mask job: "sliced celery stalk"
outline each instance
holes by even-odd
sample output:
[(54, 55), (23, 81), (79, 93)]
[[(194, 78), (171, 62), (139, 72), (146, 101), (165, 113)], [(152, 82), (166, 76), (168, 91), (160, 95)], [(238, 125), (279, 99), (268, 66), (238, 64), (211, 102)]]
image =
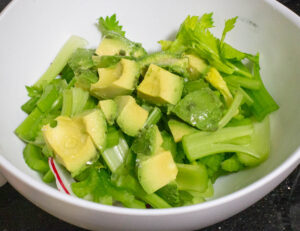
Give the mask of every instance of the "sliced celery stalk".
[(27, 142), (31, 141), (35, 141), (34, 140), (37, 135), (38, 131), (40, 128), (40, 124), (42, 121), (44, 117), (44, 114), (37, 108), (35, 108), (29, 115), (19, 126), (15, 131), (16, 135), (23, 140)]
[(23, 152), (23, 156), (26, 163), (30, 168), (44, 174), (48, 172), (49, 170), (49, 165), (46, 157), (44, 156), (43, 156), (41, 148), (36, 146), (32, 144), (27, 144)]
[(259, 90), (250, 90), (246, 89), (246, 91), (251, 98), (252, 98), (254, 102), (251, 106), (250, 108), (253, 114), (258, 121), (262, 121), (267, 115), (279, 109), (278, 105), (266, 89), (262, 81), (260, 74), (260, 69), (259, 65), (255, 63), (254, 66), (254, 79), (258, 80), (261, 84), (261, 86)]
[(47, 85), (46, 87), (45, 85), (44, 91), (41, 97), (37, 103), (37, 107), (43, 112), (47, 112), (47, 111), (51, 110), (52, 106), (59, 96), (59, 92), (54, 85)]
[(190, 190), (199, 192), (203, 192), (207, 189), (208, 183), (208, 176), (207, 171), (205, 166), (200, 163), (199, 163), (195, 165), (187, 164), (177, 164), (178, 172), (178, 174), (176, 178), (176, 181), (178, 185), (178, 189), (181, 190)]
[(85, 105), (87, 102), (89, 97), (89, 93), (83, 89), (74, 87), (74, 88), (69, 89), (65, 89), (63, 93), (63, 100), (62, 113), (60, 114), (71, 117), (76, 115), (80, 113), (84, 109)]
[(136, 179), (132, 176), (128, 174), (126, 175), (120, 175), (117, 181), (117, 185), (121, 187), (125, 188), (129, 190), (138, 198), (139, 198), (144, 201), (150, 205), (154, 208), (169, 208), (173, 207), (166, 202), (166, 201), (156, 194), (155, 193), (149, 194), (146, 193)]
[(241, 104), (243, 99), (243, 95), (241, 91), (238, 90), (235, 96), (234, 95), (234, 99), (227, 112), (219, 122), (219, 129), (224, 127), (235, 115), (238, 109)]
[(126, 140), (122, 137), (119, 138), (119, 143), (116, 145), (112, 147), (105, 150), (104, 151), (102, 154), (103, 158), (108, 166), (112, 172), (114, 172), (124, 163), (125, 157), (129, 150), (128, 144), (127, 144)]
[(154, 107), (152, 111), (150, 113), (144, 125), (144, 127), (149, 127), (151, 125), (155, 125), (160, 119), (162, 115), (162, 114), (161, 110), (157, 107)]
[(72, 97), (72, 93), (71, 89), (66, 89), (65, 91), (64, 89), (63, 96), (63, 104), (61, 114), (65, 116), (71, 116), (72, 112), (72, 106), (73, 102)]
[(35, 88), (41, 89), (51, 81), (56, 78), (63, 69), (67, 63), (72, 54), (76, 49), (85, 47), (87, 44), (86, 40), (80, 37), (76, 36), (71, 36), (61, 49), (49, 67), (46, 71), (34, 85)]
[(230, 76), (224, 77), (225, 82), (227, 82), (229, 84), (233, 85), (237, 84), (241, 86), (242, 87), (250, 89), (257, 90), (261, 87), (262, 84), (261, 83), (258, 79), (244, 77), (231, 75)]
[(29, 99), (26, 103), (21, 106), (21, 109), (28, 114), (29, 114), (33, 111), (36, 106), (36, 104), (38, 101), (40, 97), (33, 97)]

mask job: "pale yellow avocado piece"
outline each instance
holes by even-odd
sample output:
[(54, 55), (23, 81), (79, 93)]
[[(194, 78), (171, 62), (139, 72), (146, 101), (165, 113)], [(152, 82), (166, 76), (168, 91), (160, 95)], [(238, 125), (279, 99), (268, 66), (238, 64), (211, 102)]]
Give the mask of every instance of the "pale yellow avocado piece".
[(169, 127), (175, 142), (179, 142), (181, 141), (183, 136), (186, 135), (191, 134), (198, 131), (198, 130), (190, 126), (183, 122), (177, 121), (179, 120), (172, 119), (168, 121), (168, 125)]
[(140, 183), (145, 191), (149, 194), (153, 193), (159, 189), (166, 185), (170, 182), (176, 179), (178, 171), (177, 167), (173, 159), (172, 154), (168, 151), (163, 151), (152, 156), (148, 159), (140, 162), (138, 169), (138, 178)]
[(183, 79), (180, 77), (156, 65), (151, 64), (148, 69), (143, 80), (137, 89), (138, 95), (140, 98), (144, 99), (149, 102), (160, 105), (168, 103), (169, 104), (176, 104), (180, 99), (182, 94), (183, 86)]
[(216, 68), (212, 67), (207, 74), (205, 78), (212, 86), (219, 90), (224, 97), (227, 106), (230, 106), (233, 100), (233, 97), (226, 83)]
[(43, 135), (48, 146), (53, 150), (58, 161), (70, 172), (74, 172), (80, 169), (84, 166), (86, 162), (96, 157), (97, 153), (96, 149), (91, 138), (85, 131), (85, 127), (83, 123), (79, 120), (72, 120), (71, 118), (64, 116), (60, 116), (56, 118), (57, 126), (53, 128), (48, 124), (42, 127)]
[(99, 68), (98, 70), (99, 78), (98, 82), (91, 85), (91, 93), (97, 97), (106, 99), (109, 98), (113, 98), (120, 95), (124, 95), (131, 94), (135, 87), (139, 74), (139, 69), (138, 65), (135, 61), (126, 59), (121, 59), (121, 61), (113, 67), (105, 68)]
[(86, 132), (89, 134), (99, 151), (104, 151), (106, 143), (106, 138), (107, 126), (105, 118), (101, 110), (99, 109), (94, 109), (87, 111), (80, 115), (76, 118), (74, 119), (82, 120), (83, 123), (85, 127)]
[(143, 108), (136, 103), (135, 99), (131, 96), (119, 96), (117, 97), (116, 97), (115, 101), (117, 105), (117, 119), (116, 121), (119, 126), (122, 130), (125, 133), (130, 136), (136, 136), (138, 133), (143, 127), (148, 117), (148, 111)]
[(104, 38), (99, 45), (95, 53), (100, 56), (106, 56), (121, 55), (120, 52), (124, 52), (125, 54), (122, 55), (128, 55), (129, 51), (128, 50), (128, 45), (127, 47), (125, 43), (124, 45), (124, 41), (118, 39), (108, 38)]
[(184, 57), (187, 57), (189, 61), (189, 68), (188, 70), (190, 74), (191, 79), (189, 80), (195, 80), (199, 78), (204, 72), (205, 74), (206, 68), (207, 70), (207, 65), (205, 61), (197, 56), (192, 54), (185, 54)]
[(99, 101), (98, 105), (100, 109), (101, 109), (109, 125), (113, 125), (115, 120), (117, 116), (117, 105), (114, 100), (110, 99), (106, 99), (108, 100), (103, 100)]

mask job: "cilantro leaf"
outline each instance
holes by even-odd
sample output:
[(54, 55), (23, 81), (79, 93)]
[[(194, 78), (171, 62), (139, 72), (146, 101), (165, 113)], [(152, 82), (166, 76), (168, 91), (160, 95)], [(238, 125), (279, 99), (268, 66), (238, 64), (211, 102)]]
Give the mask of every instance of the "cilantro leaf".
[(120, 35), (124, 37), (125, 35), (125, 31), (122, 30), (122, 26), (118, 24), (120, 23), (119, 22), (116, 17), (116, 14), (113, 14), (113, 15), (109, 17), (107, 16), (105, 19), (102, 17), (99, 18), (98, 25), (99, 30), (102, 32), (103, 36), (104, 36), (112, 32)]
[(222, 47), (226, 34), (234, 28), (236, 21), (238, 17), (236, 15), (236, 17), (226, 20), (224, 29), (222, 35), (220, 43), (220, 47)]

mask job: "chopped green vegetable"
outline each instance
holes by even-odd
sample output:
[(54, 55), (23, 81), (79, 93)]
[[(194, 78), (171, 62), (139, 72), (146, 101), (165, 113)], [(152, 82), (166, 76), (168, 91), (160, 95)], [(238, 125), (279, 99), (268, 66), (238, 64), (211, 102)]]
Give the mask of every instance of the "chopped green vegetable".
[(83, 90), (80, 88), (70, 88), (72, 89), (68, 89), (64, 90), (63, 95), (63, 100), (62, 113), (60, 114), (71, 117), (76, 115), (80, 113), (83, 109), (88, 100), (89, 96), (89, 94), (88, 92)]
[(107, 171), (103, 169), (96, 169), (91, 167), (85, 171), (89, 171), (88, 176), (83, 180), (79, 182), (73, 183), (71, 186), (73, 191), (77, 196), (82, 198), (88, 195), (92, 196), (93, 201), (111, 205), (114, 200), (121, 202), (125, 206), (131, 208), (145, 208), (145, 204), (140, 201), (135, 199), (134, 195), (124, 189), (119, 188), (113, 185), (110, 180), (109, 175)]
[(40, 97), (33, 97), (29, 99), (26, 103), (21, 106), (21, 109), (28, 114), (29, 114), (33, 111), (36, 106), (37, 101), (38, 102)]
[(227, 159), (221, 163), (221, 166), (223, 170), (230, 172), (236, 172), (242, 169), (243, 169), (243, 165), (240, 162), (236, 155), (233, 155), (231, 158)]
[(27, 144), (23, 152), (24, 159), (27, 165), (34, 170), (35, 170), (43, 174), (47, 173), (49, 171), (49, 167), (48, 162), (46, 157), (42, 155), (42, 149), (32, 144)]
[(177, 151), (176, 144), (172, 136), (168, 132), (164, 130), (164, 131), (161, 132), (162, 137), (163, 141), (162, 145), (161, 145), (163, 149), (170, 151), (172, 153), (173, 159), (175, 159), (177, 155)]
[[(258, 121), (262, 121), (267, 115), (279, 109), (279, 107), (272, 97), (268, 92), (263, 84), (261, 77), (259, 72), (260, 68), (259, 64), (255, 63), (254, 64), (254, 79), (259, 80), (262, 86), (259, 90), (247, 90), (246, 88), (246, 91), (251, 98), (252, 98), (254, 102), (250, 107), (251, 111), (255, 117)], [(259, 57), (256, 58), (259, 59)]]
[(228, 84), (235, 85), (240, 85), (240, 86), (248, 89), (257, 90), (261, 87), (261, 82), (257, 79), (252, 79), (240, 76), (231, 75), (224, 78), (224, 79)]
[(177, 183), (174, 181), (173, 181), (160, 189), (156, 192), (158, 196), (159, 196), (167, 202), (172, 206), (175, 207), (180, 205), (180, 197)]
[(162, 114), (161, 110), (157, 107), (154, 107), (151, 111), (144, 125), (144, 127), (146, 127), (157, 124), (161, 118)]
[(178, 189), (181, 190), (192, 191), (203, 192), (207, 189), (208, 181), (207, 171), (204, 165), (200, 164), (195, 165), (181, 164), (177, 164), (178, 170), (178, 174), (176, 178), (176, 181), (178, 185)]
[(207, 83), (202, 79), (198, 79), (200, 80), (189, 81), (184, 84), (183, 94), (184, 96), (192, 92), (203, 89), (204, 88), (208, 88), (208, 83)]
[[(111, 171), (114, 172), (123, 164), (127, 154), (128, 154), (129, 148), (127, 143), (123, 136), (119, 136), (118, 144), (104, 150), (102, 154), (102, 156), (105, 162)], [(111, 139), (110, 142), (112, 142)]]
[(218, 124), (220, 129), (221, 128), (224, 127), (236, 114), (238, 111), (238, 109), (241, 104), (243, 99), (243, 95), (241, 91), (238, 91), (234, 98), (234, 99), (228, 110), (221, 120), (220, 120)]

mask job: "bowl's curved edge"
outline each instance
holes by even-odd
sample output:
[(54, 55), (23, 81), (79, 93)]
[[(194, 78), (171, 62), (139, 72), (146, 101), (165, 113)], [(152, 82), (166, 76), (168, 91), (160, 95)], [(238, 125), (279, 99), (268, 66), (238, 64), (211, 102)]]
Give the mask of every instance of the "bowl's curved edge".
[[(66, 195), (41, 182), (38, 181), (23, 173), (15, 167), (6, 159), (0, 154), (0, 169), (2, 170), (2, 174), (7, 177), (9, 174), (18, 179), (20, 179), (32, 189), (55, 199), (62, 201), (88, 209), (116, 214), (123, 214), (139, 216), (157, 216), (177, 214), (186, 213), (202, 210), (220, 205), (220, 204), (232, 201), (256, 190), (264, 186), (264, 185), (273, 183), (272, 187), (269, 191), (276, 187), (281, 181), (274, 183), (275, 179), (281, 176), (284, 176), (282, 180), (300, 164), (300, 147), (295, 152), (278, 167), (268, 174), (250, 185), (226, 196), (210, 201), (201, 204), (177, 208), (153, 210), (148, 210), (132, 209), (108, 206), (94, 203)], [(265, 0), (265, 2), (280, 12), (295, 25), (300, 29), (300, 17), (275, 0)], [(14, 7), (19, 0), (13, 0), (0, 14), (0, 20)]]
[(288, 159), (277, 168), (262, 178), (244, 188), (241, 189), (235, 192), (220, 198), (200, 204), (182, 207), (156, 210), (145, 210), (116, 207), (109, 206), (95, 203), (64, 194), (53, 188), (28, 176), (23, 173), (2, 156), (0, 154), (0, 168), (4, 177), (10, 178), (6, 175), (11, 174), (16, 178), (20, 179), (33, 189), (56, 199), (62, 201), (69, 203), (88, 209), (105, 212), (119, 214), (123, 214), (141, 216), (145, 215), (152, 216), (158, 216), (192, 212), (196, 210), (202, 210), (220, 205), (220, 204), (229, 202), (253, 192), (263, 186), (273, 183), (273, 187), (271, 187), (269, 191), (276, 187), (281, 181), (274, 184), (274, 180), (284, 174), (282, 180), (288, 176), (300, 163), (300, 148), (298, 148)]
[(274, 9), (282, 13), (283, 16), (293, 23), (293, 24), (299, 28), (300, 28), (300, 17), (294, 12), (288, 8), (287, 7), (276, 0), (264, 0), (267, 4), (271, 5)]

